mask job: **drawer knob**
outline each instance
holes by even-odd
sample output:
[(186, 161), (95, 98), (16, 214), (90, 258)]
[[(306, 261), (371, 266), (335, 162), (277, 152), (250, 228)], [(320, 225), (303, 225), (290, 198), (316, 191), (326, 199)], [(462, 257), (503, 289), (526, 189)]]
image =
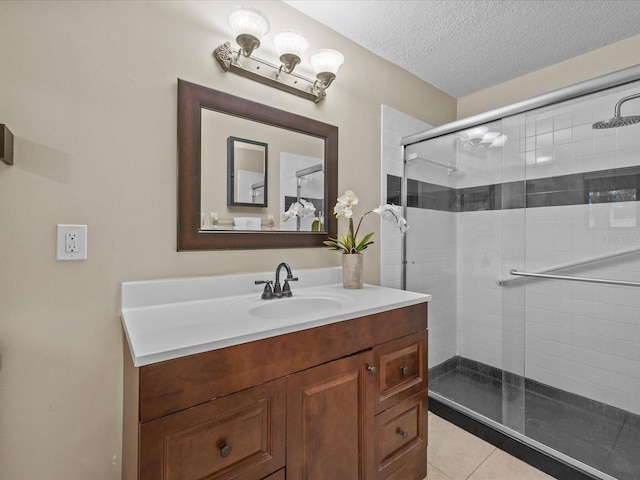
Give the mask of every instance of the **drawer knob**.
[(368, 372), (372, 375), (375, 375), (376, 371), (377, 373), (377, 368), (373, 365), (367, 367)]
[(408, 432), (401, 429), (399, 429), (398, 433), (403, 440), (407, 439), (408, 437)]
[(400, 369), (402, 375), (405, 376), (409, 373), (409, 370), (407, 366), (402, 366)]
[(229, 444), (225, 443), (224, 443), (219, 447), (221, 457), (224, 458), (228, 457), (232, 452), (232, 448)]

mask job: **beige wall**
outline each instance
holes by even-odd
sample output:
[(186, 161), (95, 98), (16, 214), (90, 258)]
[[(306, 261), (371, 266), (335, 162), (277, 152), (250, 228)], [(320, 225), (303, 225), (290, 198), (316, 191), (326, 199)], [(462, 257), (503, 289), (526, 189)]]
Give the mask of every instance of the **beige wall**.
[(523, 100), (586, 80), (632, 66), (640, 63), (640, 34), (630, 38), (570, 59), (503, 83), (477, 92), (458, 99), (457, 118), (460, 119)]
[[(271, 18), (273, 32), (292, 25), (306, 33), (313, 48), (332, 47), (344, 52), (346, 61), (325, 102), (319, 105), (221, 71), (210, 52), (231, 37), (225, 17), (238, 2), (79, 2), (47, 2), (1, 1), (0, 6), (0, 123), (6, 123), (15, 135), (15, 166), (0, 165), (0, 393), (0, 479), (86, 480), (120, 478), (122, 419), (122, 333), (119, 317), (119, 284), (124, 281), (169, 277), (273, 270), (279, 261), (287, 260), (294, 269), (338, 265), (339, 255), (324, 249), (176, 253), (176, 81), (178, 77), (339, 126), (340, 189), (353, 188), (367, 208), (378, 204), (380, 186), (380, 107), (382, 103), (436, 125), (455, 119), (456, 101), (278, 2), (252, 2)], [(55, 226), (59, 223), (88, 224), (88, 261), (59, 263), (55, 258)], [(379, 252), (376, 245), (366, 253), (367, 282), (378, 282)]]

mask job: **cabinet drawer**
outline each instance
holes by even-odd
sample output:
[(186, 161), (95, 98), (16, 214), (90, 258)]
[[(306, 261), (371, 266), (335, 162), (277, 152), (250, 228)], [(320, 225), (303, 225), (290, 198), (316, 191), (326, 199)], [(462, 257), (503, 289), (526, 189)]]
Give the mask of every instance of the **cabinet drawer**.
[(406, 463), (413, 463), (413, 460), (426, 459), (427, 437), (427, 409), (428, 397), (426, 391), (422, 391), (397, 405), (376, 416), (377, 445), (376, 452), (376, 460), (380, 479), (387, 479)]
[(140, 478), (171, 480), (205, 479), (210, 480), (233, 478), (244, 479), (262, 479), (285, 465), (285, 444), (286, 400), (284, 378), (259, 386), (171, 415), (141, 425), (140, 436)]
[(411, 396), (418, 392), (427, 388), (427, 330), (422, 331), (381, 345), (374, 349), (375, 361), (378, 371), (378, 380), (376, 384), (376, 413), (380, 413), (398, 402)]

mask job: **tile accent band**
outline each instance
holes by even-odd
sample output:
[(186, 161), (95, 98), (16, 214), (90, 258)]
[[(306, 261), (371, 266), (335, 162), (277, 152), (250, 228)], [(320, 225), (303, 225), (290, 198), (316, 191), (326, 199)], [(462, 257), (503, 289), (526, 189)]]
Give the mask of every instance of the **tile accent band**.
[[(574, 205), (634, 201), (640, 200), (640, 166), (628, 167), (519, 181), (462, 188), (459, 189), (407, 178), (407, 206), (418, 208), (454, 212), (461, 212)], [(401, 178), (397, 176), (387, 175), (387, 202), (401, 205)]]

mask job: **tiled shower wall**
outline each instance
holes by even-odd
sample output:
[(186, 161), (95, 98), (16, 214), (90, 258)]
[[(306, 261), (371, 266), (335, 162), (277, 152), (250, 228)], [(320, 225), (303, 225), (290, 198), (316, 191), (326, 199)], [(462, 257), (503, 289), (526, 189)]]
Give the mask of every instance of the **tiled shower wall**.
[[(495, 281), (515, 267), (526, 271), (640, 245), (640, 125), (601, 131), (591, 129), (592, 122), (611, 117), (616, 100), (640, 90), (640, 83), (503, 119), (488, 126), (509, 136), (505, 148), (474, 152), (455, 148), (451, 138), (435, 139), (412, 148), (424, 157), (459, 166), (449, 177), (445, 168), (423, 165), (409, 166), (408, 177), (416, 181), (409, 185), (409, 216), (408, 256), (409, 288), (434, 294), (433, 310), (439, 311), (434, 301), (442, 300), (442, 313), (437, 327), (442, 345), (430, 339), (430, 363), (431, 367), (456, 354), (514, 372), (544, 383), (640, 414), (640, 288), (548, 280), (519, 281), (502, 288)], [(640, 281), (640, 254), (634, 254), (562, 272), (568, 275)], [(640, 113), (640, 99), (623, 106), (631, 114)]]

